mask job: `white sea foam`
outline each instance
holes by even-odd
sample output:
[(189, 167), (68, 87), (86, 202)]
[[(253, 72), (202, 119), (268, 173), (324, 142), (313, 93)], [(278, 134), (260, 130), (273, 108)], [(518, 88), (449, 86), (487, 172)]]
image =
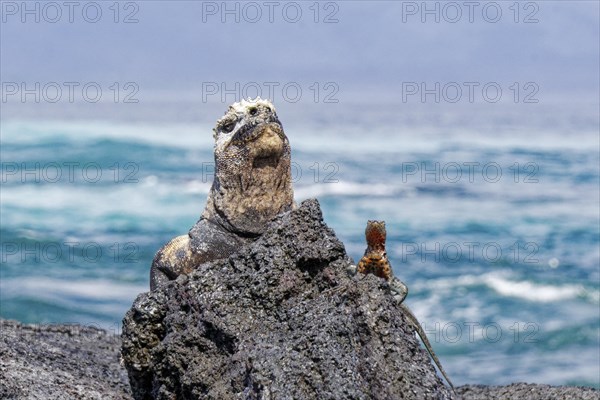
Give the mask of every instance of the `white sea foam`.
[(189, 194), (208, 191), (209, 185), (194, 181), (187, 184), (162, 182), (157, 179), (151, 179), (150, 183), (142, 180), (139, 184), (129, 184), (125, 183), (112, 185), (109, 191), (106, 187), (87, 185), (26, 185), (12, 186), (2, 190), (2, 207), (14, 207), (20, 209), (36, 210), (44, 213), (44, 218), (62, 217), (54, 213), (64, 212), (64, 215), (81, 215), (87, 217), (102, 217), (108, 214), (125, 213), (130, 216), (146, 217), (169, 214), (171, 212), (181, 213), (181, 203), (177, 203), (177, 207), (173, 209), (159, 205), (162, 200), (169, 197), (190, 198)]
[(296, 198), (303, 199), (307, 198), (331, 195), (344, 196), (362, 196), (366, 195), (373, 196), (389, 196), (403, 190), (393, 185), (381, 184), (372, 184), (344, 181), (340, 181), (335, 183), (322, 183), (310, 185), (298, 185), (294, 190)]
[(141, 124), (112, 123), (101, 121), (21, 121), (10, 120), (2, 123), (2, 140), (6, 143), (18, 144), (37, 143), (47, 140), (58, 139), (76, 142), (95, 140), (125, 140), (173, 147), (194, 148), (212, 148), (214, 141), (212, 135), (212, 126), (207, 125), (179, 124), (175, 123), (163, 124)]
[(27, 295), (55, 300), (60, 299), (64, 300), (70, 298), (73, 300), (78, 299), (84, 299), (105, 302), (116, 302), (121, 303), (131, 301), (140, 293), (149, 290), (145, 285), (117, 282), (110, 280), (101, 279), (87, 280), (67, 280), (44, 277), (30, 277), (27, 279), (3, 279), (1, 284), (4, 295), (12, 294)]
[(557, 302), (580, 297), (584, 297), (592, 301), (599, 296), (598, 291), (594, 289), (587, 289), (582, 285), (566, 284), (556, 285), (537, 283), (525, 280), (519, 280), (512, 274), (507, 271), (496, 271), (478, 275), (462, 275), (458, 277), (434, 279), (436, 280), (418, 281), (412, 284), (412, 287), (417, 290), (430, 290), (436, 292), (447, 293), (455, 290), (460, 287), (467, 287), (479, 285), (484, 285), (496, 292), (504, 296), (519, 298), (529, 301), (545, 303)]
[(194, 180), (187, 182), (184, 187), (184, 189), (186, 193), (198, 194), (208, 194), (212, 185), (212, 182), (204, 182), (200, 180)]
[[(560, 130), (553, 132), (546, 129), (529, 129), (525, 132), (512, 129), (503, 130), (496, 128), (487, 132), (459, 125), (442, 129), (436, 125), (405, 126), (368, 126), (339, 124), (334, 126), (321, 127), (299, 126), (294, 130), (286, 125), (286, 131), (295, 149), (316, 153), (337, 152), (362, 154), (366, 153), (381, 154), (417, 152), (437, 152), (442, 148), (452, 148), (476, 150), (484, 148), (499, 151), (515, 149), (550, 151), (585, 150), (598, 147), (599, 143), (597, 131), (592, 130), (572, 132), (566, 135)], [(368, 132), (368, 140), (365, 140), (365, 132)]]
[(498, 293), (506, 296), (522, 298), (529, 301), (542, 302), (553, 302), (576, 298), (584, 293), (584, 287), (579, 285), (553, 285), (534, 283), (527, 281), (517, 281), (505, 278), (500, 274), (489, 273), (482, 276), (483, 282)]

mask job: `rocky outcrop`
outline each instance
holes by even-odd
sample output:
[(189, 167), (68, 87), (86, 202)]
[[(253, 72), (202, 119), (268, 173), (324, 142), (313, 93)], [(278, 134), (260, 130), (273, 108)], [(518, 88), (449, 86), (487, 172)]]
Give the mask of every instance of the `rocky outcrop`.
[(0, 399), (132, 399), (126, 371), (119, 363), (119, 352), (121, 341), (119, 336), (97, 328), (74, 325), (27, 325), (8, 320), (0, 320)]
[(244, 398), (249, 399), (332, 399), (353, 398), (376, 399), (391, 398), (438, 399), (451, 398), (451, 392), (437, 376), (426, 352), (421, 349), (402, 312), (393, 301), (387, 282), (372, 275), (349, 278), (346, 269), (351, 263), (343, 245), (323, 222), (317, 200), (307, 200), (297, 209), (277, 217), (259, 239), (228, 258), (200, 265), (188, 278), (183, 276), (159, 289), (139, 296), (124, 319), (122, 353), (136, 399), (183, 399), (205, 398), (220, 399)]

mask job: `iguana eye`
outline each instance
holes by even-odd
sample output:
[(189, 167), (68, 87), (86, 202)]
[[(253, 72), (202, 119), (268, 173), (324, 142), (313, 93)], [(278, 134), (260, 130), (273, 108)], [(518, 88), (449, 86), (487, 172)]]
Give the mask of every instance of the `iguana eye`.
[(385, 251), (383, 254), (383, 257), (387, 257), (387, 253)]
[(222, 127), (222, 131), (226, 133), (230, 133), (234, 128), (235, 127), (235, 123), (233, 122), (231, 122), (226, 124)]
[(251, 115), (253, 116), (256, 115), (258, 111), (256, 107), (253, 107), (249, 109), (250, 116)]

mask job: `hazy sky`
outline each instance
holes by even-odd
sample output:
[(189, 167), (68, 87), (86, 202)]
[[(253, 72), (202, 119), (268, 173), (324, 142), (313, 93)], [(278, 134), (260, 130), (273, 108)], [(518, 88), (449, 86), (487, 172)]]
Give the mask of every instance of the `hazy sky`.
[[(229, 103), (238, 95), (254, 95), (259, 89), (263, 96), (294, 100), (300, 89), (303, 101), (323, 102), (361, 97), (417, 101), (425, 89), (430, 91), (425, 100), (433, 103), (437, 94), (443, 101), (463, 103), (493, 100), (498, 87), (502, 90), (503, 99), (536, 99), (548, 102), (597, 101), (599, 92), (599, 5), (598, 1), (398, 2), (339, 1), (335, 2), (198, 2), (192, 1), (74, 2), (72, 6), (59, 2), (22, 2), (2, 1), (1, 76), (3, 84), (3, 106), (12, 106), (21, 102), (22, 89), (34, 89), (39, 82), (42, 103), (55, 98), (56, 84), (62, 89), (62, 96), (57, 103), (65, 103), (71, 86), (76, 101), (82, 97), (82, 87), (91, 82), (102, 90), (104, 100), (118, 96), (120, 102), (127, 95), (139, 101), (200, 99), (204, 102)], [(27, 95), (24, 103), (32, 103), (35, 95)]]

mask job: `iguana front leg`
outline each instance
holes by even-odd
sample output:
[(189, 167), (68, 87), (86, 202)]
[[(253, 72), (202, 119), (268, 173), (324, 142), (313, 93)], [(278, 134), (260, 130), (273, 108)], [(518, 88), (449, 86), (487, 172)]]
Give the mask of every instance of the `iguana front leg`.
[(150, 276), (150, 287), (152, 291), (169, 281), (176, 279), (180, 274), (188, 274), (203, 263), (227, 257), (232, 254), (251, 239), (245, 239), (227, 231), (219, 225), (202, 217), (194, 226), (187, 235), (178, 236), (170, 241), (157, 252), (152, 264)]
[(410, 323), (421, 339), (425, 346), (427, 351), (442, 374), (452, 389), (455, 389), (442, 366), (418, 320), (407, 306), (403, 302), (408, 293), (408, 287), (400, 280), (393, 276), (392, 268), (387, 256), (385, 248), (386, 236), (385, 221), (368, 221), (365, 233), (367, 244), (367, 248), (363, 256), (356, 267), (351, 267), (347, 270), (351, 274), (358, 272), (365, 274), (371, 273), (388, 281), (390, 285), (390, 289), (395, 299), (405, 314)]

